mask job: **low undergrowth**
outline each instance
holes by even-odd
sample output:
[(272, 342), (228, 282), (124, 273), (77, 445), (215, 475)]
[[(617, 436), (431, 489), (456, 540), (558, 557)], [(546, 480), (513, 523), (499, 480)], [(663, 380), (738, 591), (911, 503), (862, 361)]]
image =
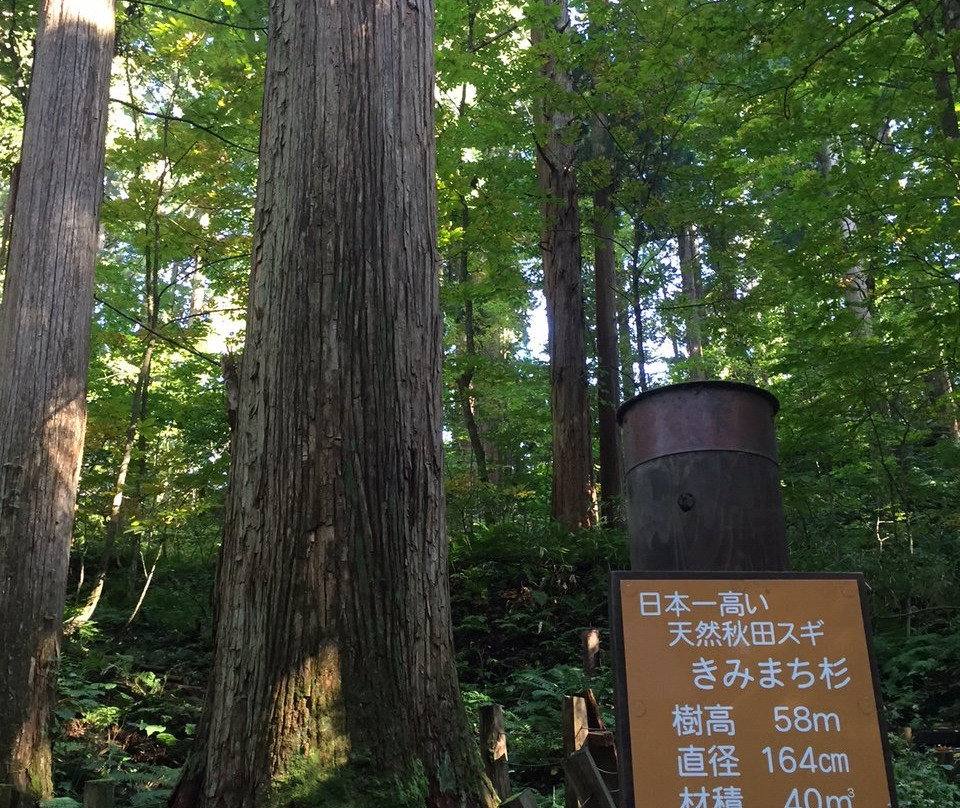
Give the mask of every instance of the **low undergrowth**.
[[(564, 696), (592, 688), (609, 725), (613, 725), (611, 668), (608, 654), (607, 588), (609, 570), (628, 567), (627, 540), (622, 532), (597, 530), (575, 535), (527, 524), (480, 530), (451, 546), (451, 587), (458, 665), (465, 704), (473, 717), (481, 704), (496, 703), (504, 707), (513, 789), (534, 788), (543, 808), (563, 806), (561, 707)], [(48, 808), (77, 808), (85, 781), (108, 777), (118, 785), (117, 806), (144, 808), (164, 807), (188, 752), (200, 713), (211, 652), (209, 614), (198, 615), (195, 602), (207, 599), (213, 570), (201, 565), (170, 571), (156, 582), (138, 618), (128, 627), (126, 604), (105, 603), (90, 622), (64, 640), (54, 753), (57, 800), (47, 802)], [(877, 643), (890, 727), (955, 726), (960, 712), (960, 694), (949, 676), (960, 664), (960, 635), (950, 622), (931, 623), (906, 638), (883, 632)], [(276, 808), (311, 808), (323, 805), (401, 806), (422, 804), (422, 783), (381, 782), (354, 769), (318, 778), (307, 764), (278, 786)], [(960, 803), (960, 783), (952, 765), (893, 737), (894, 767), (901, 808), (931, 808)], [(591, 627), (601, 630), (601, 650), (597, 669), (589, 675), (583, 672), (580, 634)], [(191, 598), (183, 597), (183, 586), (190, 586)]]

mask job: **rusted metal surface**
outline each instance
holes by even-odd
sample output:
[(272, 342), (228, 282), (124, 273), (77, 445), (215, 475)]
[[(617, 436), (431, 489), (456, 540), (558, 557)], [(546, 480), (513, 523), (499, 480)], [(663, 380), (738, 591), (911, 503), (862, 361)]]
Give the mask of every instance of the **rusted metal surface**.
[(789, 565), (781, 495), (774, 418), (779, 406), (774, 395), (746, 384), (719, 382), (695, 382), (651, 390), (625, 403), (617, 414), (623, 427), (632, 569), (641, 570), (785, 570)]
[(726, 382), (693, 382), (654, 389), (623, 403), (618, 412), (618, 419), (622, 426), (627, 469), (652, 459), (685, 452), (726, 450), (757, 454), (778, 463), (773, 417), (780, 407), (777, 399), (767, 391), (745, 384)]

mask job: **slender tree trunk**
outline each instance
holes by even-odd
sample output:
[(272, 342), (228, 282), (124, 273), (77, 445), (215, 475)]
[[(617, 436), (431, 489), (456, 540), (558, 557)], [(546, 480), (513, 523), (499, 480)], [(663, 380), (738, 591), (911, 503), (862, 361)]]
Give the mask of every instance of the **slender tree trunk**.
[(744, 315), (739, 293), (736, 269), (736, 259), (731, 255), (730, 251), (725, 223), (721, 222), (703, 232), (703, 237), (708, 249), (721, 315), (724, 319), (723, 353), (741, 364), (739, 380), (755, 384), (758, 382), (755, 369), (750, 359), (751, 352), (749, 342), (745, 336), (741, 325)]
[[(546, 97), (540, 101), (536, 116), (538, 135), (536, 160), (542, 216), (541, 248), (548, 327), (548, 349), (550, 357), (553, 471), (551, 513), (553, 519), (570, 531), (591, 525), (595, 520), (589, 405), (584, 328), (585, 324), (581, 270), (581, 247), (572, 116)], [(532, 38), (536, 44), (560, 35), (569, 23), (566, 0), (543, 0), (548, 7), (557, 9), (556, 30), (545, 31), (534, 29)], [(542, 71), (545, 78), (561, 92), (571, 92), (570, 76), (548, 55)]]
[(240, 363), (237, 426), (231, 455), (231, 482), (215, 597), (214, 654), (208, 696), (196, 743), (171, 805), (195, 808), (263, 808), (279, 776), (300, 772), (321, 785), (312, 799), (316, 805), (332, 804), (322, 788), (348, 790), (355, 805), (484, 805), (480, 758), (460, 701), (452, 648), (442, 481), (441, 324), (435, 255), (436, 224), (433, 101), (433, 8), (429, 0), (373, 4), (360, 1), (272, 0), (261, 143), (260, 175), (245, 351)]
[[(622, 480), (623, 476), (617, 410), (620, 403), (619, 354), (617, 319), (617, 286), (614, 243), (615, 213), (613, 207), (613, 184), (612, 179), (593, 193), (595, 254), (597, 393), (599, 462), (601, 520), (610, 525), (623, 524)], [(606, 137), (601, 121), (596, 121), (593, 136), (595, 156), (603, 160), (607, 159)]]
[[(960, 47), (956, 46), (955, 32), (960, 29), (960, 3), (956, 0), (941, 0), (940, 6), (942, 23), (944, 31), (955, 46), (945, 55), (941, 38), (935, 27), (933, 13), (922, 15), (914, 27), (915, 32), (923, 43), (930, 63), (936, 66), (929, 72), (936, 98), (940, 103), (940, 124), (943, 135), (950, 140), (960, 139), (960, 127), (955, 100), (956, 84), (960, 79)], [(951, 80), (951, 66), (954, 74)]]
[(477, 481), (482, 484), (488, 484), (490, 480), (487, 463), (487, 457), (486, 446), (481, 434), (476, 414), (476, 401), (473, 391), (473, 378), (474, 372), (472, 368), (468, 368), (456, 378), (456, 387), (460, 408), (469, 440), (475, 464)]
[(928, 385), (931, 397), (940, 419), (945, 422), (942, 427), (936, 430), (960, 445), (960, 409), (957, 404), (956, 391), (950, 374), (943, 365), (933, 370), (928, 377)]
[[(844, 274), (843, 283), (843, 294), (845, 304), (848, 310), (854, 314), (857, 324), (853, 334), (862, 337), (869, 337), (873, 334), (872, 313), (870, 307), (870, 279), (866, 268), (863, 264), (858, 262)], [(841, 222), (842, 230), (845, 240), (851, 240), (856, 236), (857, 226), (855, 221), (850, 215), (845, 215)]]
[(114, 492), (106, 522), (103, 547), (96, 578), (80, 612), (70, 622), (68, 631), (89, 621), (95, 613), (101, 599), (110, 565), (114, 558), (117, 539), (122, 534), (124, 493), (135, 444), (137, 440), (150, 379), (153, 350), (155, 338), (149, 332), (146, 336), (146, 344), (131, 403), (130, 418), (125, 435), (124, 448), (115, 482)]
[(8, 263), (9, 249), (18, 184), (20, 168), (18, 163), (12, 167), (8, 183), (8, 190), (3, 205), (3, 216), (2, 229), (0, 229), (0, 268), (5, 269)]
[(102, 184), (108, 89), (114, 30), (112, 0), (46, 0), (40, 19), (0, 320), (0, 654), (0, 781), (14, 784), (14, 807), (29, 805), (37, 798), (52, 795), (49, 726), (54, 699), (69, 551), (84, 430), (89, 330)]
[(636, 395), (637, 387), (634, 377), (633, 358), (633, 350), (630, 325), (630, 311), (626, 295), (621, 291), (618, 301), (618, 332), (620, 365), (620, 375), (622, 390), (622, 397), (626, 400)]
[(637, 375), (637, 382), (640, 392), (646, 392), (649, 388), (646, 365), (645, 336), (643, 312), (643, 305), (641, 297), (641, 279), (640, 250), (642, 243), (641, 223), (634, 219), (633, 228), (633, 247), (630, 264), (630, 303), (634, 322), (635, 332)]
[[(870, 307), (869, 277), (866, 267), (861, 263), (856, 263), (843, 274), (843, 294), (846, 307), (856, 317), (856, 325), (853, 331), (854, 336), (869, 337), (873, 333), (872, 316)], [(830, 143), (824, 143), (818, 155), (821, 176), (827, 178), (839, 161)], [(840, 223), (842, 236), (846, 242), (855, 237), (857, 228), (855, 220), (847, 213), (842, 216)]]
[[(470, 269), (469, 235), (471, 223), (468, 195), (461, 194), (459, 198), (460, 205), (459, 226), (461, 234), (460, 250), (449, 261), (452, 279), (458, 284), (463, 296), (462, 324), (464, 336), (463, 357), (463, 368), (455, 383), (461, 412), (474, 459), (477, 481), (484, 485), (491, 482), (488, 459), (494, 452), (490, 442), (485, 440), (477, 414), (477, 402), (474, 393), (473, 381), (478, 361), (474, 299)], [(468, 54), (474, 50), (476, 13), (472, 11), (468, 14), (464, 49)], [(457, 110), (458, 117), (462, 119), (466, 116), (469, 106), (468, 84), (461, 86), (461, 95)], [(493, 520), (490, 512), (483, 514), (488, 521)], [(461, 161), (459, 169), (464, 170), (466, 164)]]
[[(144, 260), (145, 274), (144, 317), (147, 327), (143, 332), (144, 350), (131, 399), (129, 420), (125, 434), (123, 450), (115, 481), (114, 492), (106, 518), (103, 546), (96, 577), (80, 611), (65, 628), (67, 632), (92, 619), (101, 600), (110, 566), (115, 559), (117, 542), (123, 531), (125, 493), (135, 446), (143, 437), (140, 433), (140, 425), (145, 416), (151, 378), (152, 361), (159, 320), (159, 286), (157, 277), (160, 240), (158, 216), (164, 192), (168, 161), (164, 161), (164, 167), (157, 180), (156, 199), (144, 223)], [(131, 116), (135, 141), (141, 139), (139, 116), (135, 111)], [(163, 131), (165, 153), (170, 122), (165, 122)], [(132, 94), (132, 80), (127, 63), (126, 79)], [(138, 178), (143, 175), (139, 168), (136, 173)], [(129, 589), (133, 586), (131, 578), (128, 582)], [(145, 452), (141, 451), (141, 464)]]
[(144, 555), (140, 560), (143, 566), (144, 578), (144, 582), (139, 595), (131, 613), (126, 622), (125, 626), (130, 626), (137, 616), (147, 595), (157, 567), (164, 551), (164, 544), (162, 538), (153, 561), (149, 570), (147, 570)]
[(195, 268), (190, 276), (190, 290), (191, 288), (189, 314), (192, 318), (203, 314), (207, 303), (207, 280), (203, 271), (204, 265), (202, 257), (198, 256), (195, 259)]
[(703, 316), (701, 308), (703, 296), (703, 289), (700, 260), (696, 242), (696, 231), (692, 225), (686, 223), (678, 232), (678, 248), (684, 306), (683, 317), (685, 329), (685, 341), (690, 368), (687, 377), (692, 381), (704, 381), (707, 377), (703, 364)]
[[(160, 328), (161, 299), (164, 291), (161, 285), (162, 252), (161, 211), (170, 164), (167, 158), (157, 183), (156, 202), (144, 228), (146, 243), (144, 254), (145, 275), (144, 284), (145, 338), (150, 349), (145, 355), (135, 392), (135, 406), (140, 424), (148, 417), (150, 395), (153, 347)], [(135, 470), (132, 489), (128, 502), (130, 512), (137, 514), (143, 513), (143, 484), (148, 474), (148, 440), (143, 430), (138, 429), (135, 436), (137, 449)], [(128, 598), (132, 601), (137, 596), (140, 586), (141, 532), (131, 531), (129, 537), (127, 587)], [(163, 131), (163, 150), (166, 155), (170, 123), (166, 120)]]
[(469, 253), (466, 243), (467, 234), (470, 223), (469, 209), (466, 199), (461, 199), (461, 218), (460, 225), (464, 243), (456, 259), (457, 269), (457, 281), (463, 290), (464, 300), (463, 316), (465, 368), (456, 380), (456, 388), (462, 414), (474, 457), (478, 482), (485, 484), (489, 482), (486, 453), (484, 443), (476, 414), (476, 402), (473, 392), (474, 367), (477, 360), (475, 319), (472, 291), (468, 288), (471, 281), (469, 267)]

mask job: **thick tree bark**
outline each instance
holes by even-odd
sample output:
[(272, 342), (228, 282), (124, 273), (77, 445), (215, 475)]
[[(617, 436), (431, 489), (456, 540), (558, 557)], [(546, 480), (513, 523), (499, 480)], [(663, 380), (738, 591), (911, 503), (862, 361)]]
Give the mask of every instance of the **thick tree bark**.
[[(617, 409), (621, 398), (619, 374), (620, 367), (617, 316), (615, 251), (613, 242), (615, 217), (612, 200), (613, 189), (611, 180), (593, 192), (595, 257), (597, 389), (600, 496), (601, 519), (608, 525), (619, 525), (624, 523), (624, 511), (622, 499), (622, 483), (623, 475), (620, 445), (620, 431), (617, 421)], [(596, 121), (593, 134), (594, 152), (598, 158), (605, 160), (607, 153), (605, 132), (601, 121)]]
[[(354, 789), (405, 785), (408, 795), (381, 804), (481, 805), (481, 763), (460, 702), (452, 648), (441, 466), (441, 326), (435, 258), (436, 231), (432, 61), (433, 5), (427, 0), (389, 3), (272, 0), (253, 266), (249, 294), (246, 346), (240, 365), (237, 425), (232, 444), (231, 486), (215, 596), (214, 663), (199, 737), (171, 805), (204, 808), (261, 808), (280, 777), (300, 770)], [(359, 794), (355, 804), (376, 804), (369, 795)]]
[[(594, 524), (595, 518), (585, 340), (585, 324), (581, 270), (581, 251), (574, 140), (571, 136), (572, 115), (557, 108), (546, 91), (537, 111), (538, 137), (536, 159), (542, 218), (541, 248), (548, 327), (548, 350), (550, 358), (553, 471), (551, 513), (553, 519), (570, 531)], [(572, 90), (569, 74), (558, 65), (553, 57), (546, 57), (542, 71), (545, 78), (562, 92)], [(568, 26), (569, 19), (565, 0), (543, 0), (546, 5), (559, 9), (556, 24), (560, 32)], [(532, 38), (536, 44), (558, 34), (555, 30), (543, 31), (534, 29)]]
[(54, 698), (68, 560), (84, 428), (89, 334), (102, 182), (109, 77), (114, 35), (113, 0), (47, 0), (40, 17), (0, 322), (0, 650), (0, 782), (11, 782), (18, 793), (13, 805), (30, 805), (35, 798), (49, 796), (52, 788), (49, 725)]

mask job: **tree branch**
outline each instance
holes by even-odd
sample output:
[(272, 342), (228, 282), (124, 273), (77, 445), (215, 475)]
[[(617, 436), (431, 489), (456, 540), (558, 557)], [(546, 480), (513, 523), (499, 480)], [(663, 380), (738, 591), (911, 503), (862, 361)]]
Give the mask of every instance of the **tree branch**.
[(220, 362), (188, 345), (176, 341), (145, 324), (135, 317), (123, 311), (109, 303), (95, 294), (94, 300), (130, 322), (142, 328), (152, 334), (159, 339), (173, 346), (178, 349), (186, 351), (205, 361), (219, 368)]
[(169, 12), (208, 23), (214, 25), (226, 27), (238, 30), (251, 31), (267, 32), (267, 28), (260, 26), (247, 26), (220, 20), (216, 20), (199, 15), (169, 6), (144, 0), (135, 0), (135, 2), (130, 3), (130, 7), (141, 6), (150, 7)]
[(475, 53), (486, 47), (487, 47), (508, 36), (520, 27), (520, 22), (516, 22), (499, 32), (490, 36), (478, 43), (471, 45), (467, 50), (470, 52)]
[(209, 127), (187, 118), (164, 113), (149, 111), (127, 100), (110, 97), (110, 101), (125, 107), (143, 115), (167, 121), (182, 122), (206, 133), (232, 147), (251, 154), (259, 154), (257, 150), (244, 146), (229, 139)]
[(850, 29), (847, 33), (831, 43), (817, 55), (804, 64), (797, 75), (783, 88), (786, 93), (796, 84), (806, 77), (814, 66), (873, 25), (894, 15), (905, 8), (913, 5), (914, 0), (902, 0), (889, 8), (877, 7), (883, 10), (863, 23)]

